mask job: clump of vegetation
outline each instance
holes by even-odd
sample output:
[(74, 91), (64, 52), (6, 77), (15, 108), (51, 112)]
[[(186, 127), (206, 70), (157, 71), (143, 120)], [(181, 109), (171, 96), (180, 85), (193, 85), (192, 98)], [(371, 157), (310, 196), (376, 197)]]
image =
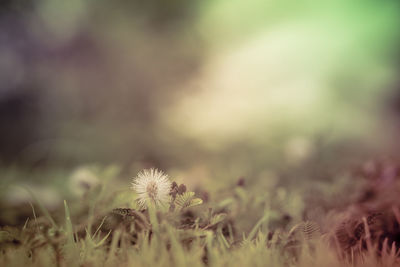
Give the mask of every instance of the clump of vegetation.
[[(242, 177), (235, 185), (227, 186), (228, 190), (216, 191), (208, 198), (200, 199), (201, 191), (190, 192), (186, 185), (173, 182), (164, 172), (154, 169), (143, 170), (135, 177), (129, 190), (111, 190), (117, 171), (114, 167), (97, 171), (96, 183), (82, 184), (86, 191), (74, 200), (64, 201), (63, 212), (48, 210), (43, 202), (30, 191), (35, 202), (31, 207), (31, 214), (26, 217), (23, 224), (11, 226), (2, 225), (0, 232), (0, 266), (7, 266), (288, 266), (397, 266), (400, 252), (398, 245), (400, 218), (399, 206), (387, 196), (382, 202), (365, 198), (364, 193), (359, 194), (359, 199), (345, 209), (326, 214), (319, 220), (310, 220), (306, 215), (309, 208), (299, 203), (303, 201), (299, 192), (286, 192), (282, 189), (262, 194), (255, 194), (246, 186), (246, 179)], [(391, 186), (381, 187), (376, 194), (381, 194), (390, 188), (392, 198), (397, 184), (397, 175), (395, 171)], [(74, 186), (80, 184), (75, 172), (73, 176)], [(379, 174), (374, 174), (373, 182), (381, 179)]]

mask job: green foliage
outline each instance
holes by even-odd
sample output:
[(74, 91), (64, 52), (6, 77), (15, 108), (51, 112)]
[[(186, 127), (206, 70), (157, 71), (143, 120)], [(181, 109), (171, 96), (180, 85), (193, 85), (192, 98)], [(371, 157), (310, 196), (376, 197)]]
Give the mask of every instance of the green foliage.
[[(299, 198), (295, 191), (278, 190), (267, 194), (253, 194), (248, 187), (238, 186), (215, 194), (212, 201), (203, 201), (193, 192), (186, 190), (186, 186), (173, 184), (169, 207), (150, 206), (143, 210), (127, 202), (133, 201), (126, 190), (111, 190), (111, 178), (104, 179), (106, 171), (99, 171), (102, 183), (99, 187), (93, 188), (80, 199), (64, 201), (64, 209), (49, 211), (43, 203), (36, 203), (39, 213), (29, 217), (24, 223), (17, 227), (3, 226), (0, 230), (0, 266), (179, 266), (297, 266), (301, 267), (316, 266), (395, 266), (398, 262), (399, 251), (395, 245), (385, 240), (381, 254), (376, 253), (377, 246), (373, 245), (361, 252), (357, 259), (349, 259), (341, 255), (335, 247), (325, 237), (327, 233), (322, 231), (318, 221), (302, 221), (298, 216), (288, 221), (287, 216), (288, 210), (296, 210), (290, 214), (303, 214), (302, 205), (288, 207), (288, 203)], [(365, 221), (367, 226), (374, 226), (377, 215), (371, 215)]]
[(224, 221), (227, 216), (227, 214), (225, 213), (220, 213), (215, 215), (211, 218), (210, 222), (210, 226), (213, 226)]
[(317, 239), (321, 237), (321, 233), (319, 225), (317, 223), (310, 221), (305, 221), (307, 222), (302, 222), (297, 224), (290, 230), (289, 235), (291, 238), (295, 238), (307, 241), (313, 240)]
[(193, 192), (185, 192), (182, 194), (178, 194), (176, 197), (174, 202), (173, 202), (178, 209), (179, 210), (184, 210), (182, 209), (193, 207), (202, 204), (203, 200), (199, 198), (195, 198), (195, 193)]

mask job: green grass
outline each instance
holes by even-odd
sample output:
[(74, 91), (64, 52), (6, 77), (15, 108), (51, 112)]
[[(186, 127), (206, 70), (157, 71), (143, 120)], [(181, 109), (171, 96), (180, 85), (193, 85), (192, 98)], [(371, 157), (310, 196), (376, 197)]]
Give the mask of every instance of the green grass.
[[(305, 192), (298, 189), (269, 188), (268, 192), (240, 185), (227, 185), (225, 189), (213, 190), (208, 200), (200, 201), (201, 191), (195, 193), (187, 192), (178, 193), (175, 199), (175, 208), (164, 207), (140, 211), (134, 201), (135, 193), (112, 177), (118, 175), (115, 169), (97, 172), (101, 182), (98, 186), (90, 188), (81, 198), (71, 198), (63, 203), (64, 208), (49, 210), (31, 190), (34, 208), (22, 223), (11, 226), (2, 225), (0, 233), (0, 266), (178, 266), (307, 266), (399, 266), (398, 256), (399, 252), (395, 244), (389, 243), (387, 239), (381, 245), (368, 238), (369, 226), (365, 217), (363, 218), (365, 238), (350, 250), (344, 251), (338, 244), (328, 219), (328, 213), (323, 213), (313, 221), (303, 221), (304, 214), (314, 208), (305, 203)], [(361, 247), (366, 240), (366, 248)]]

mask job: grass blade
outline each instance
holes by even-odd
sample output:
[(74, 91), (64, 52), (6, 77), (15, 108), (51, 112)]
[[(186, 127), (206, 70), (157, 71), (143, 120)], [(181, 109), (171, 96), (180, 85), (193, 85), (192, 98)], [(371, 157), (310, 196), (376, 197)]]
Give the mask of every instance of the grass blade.
[(58, 228), (57, 224), (55, 222), (48, 211), (43, 204), (29, 188), (22, 186), (22, 188), (26, 190), (36, 202), (38, 205), (41, 211), (45, 217), (49, 220), (53, 227), (54, 228)]

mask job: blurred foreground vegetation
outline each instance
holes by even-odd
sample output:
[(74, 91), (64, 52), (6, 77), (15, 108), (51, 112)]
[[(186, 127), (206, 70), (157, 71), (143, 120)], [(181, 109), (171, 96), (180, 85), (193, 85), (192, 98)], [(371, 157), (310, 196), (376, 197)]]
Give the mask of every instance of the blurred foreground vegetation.
[(102, 167), (96, 166), (82, 167), (67, 176), (60, 173), (59, 187), (66, 188), (70, 195), (61, 201), (60, 195), (44, 187), (17, 186), (3, 183), (0, 222), (0, 262), (2, 266), (110, 266), (114, 265), (129, 266), (226, 266), (395, 266), (399, 265), (400, 208), (398, 196), (400, 189), (399, 166), (393, 161), (371, 161), (343, 173), (330, 182), (313, 181), (312, 185), (284, 186), (272, 176), (253, 184), (243, 176), (233, 183), (230, 178), (217, 177), (225, 182), (220, 186), (211, 182), (205, 187), (177, 186), (173, 194), (174, 207), (163, 207), (142, 209), (137, 205), (135, 192), (130, 189), (128, 179), (121, 179), (121, 169), (116, 166)]

